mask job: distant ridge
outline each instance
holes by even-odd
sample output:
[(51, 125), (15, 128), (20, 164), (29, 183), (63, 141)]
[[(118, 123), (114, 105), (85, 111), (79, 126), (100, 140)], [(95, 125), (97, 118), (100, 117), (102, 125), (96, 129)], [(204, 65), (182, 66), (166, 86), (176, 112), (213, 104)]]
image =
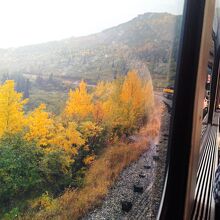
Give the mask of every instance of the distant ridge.
[(140, 15), (129, 21), (114, 27), (105, 30), (99, 33), (81, 37), (72, 37), (67, 39), (39, 44), (7, 49), (0, 49), (0, 74), (9, 73), (21, 73), (47, 75), (51, 74), (74, 78), (83, 78), (95, 81), (98, 79), (111, 79), (118, 74), (124, 74), (129, 67), (126, 60), (137, 60), (143, 62), (149, 66), (151, 72), (157, 71), (159, 73), (163, 73), (163, 69), (167, 64), (171, 48), (175, 42), (176, 35), (179, 29), (181, 17), (167, 13), (146, 13)]

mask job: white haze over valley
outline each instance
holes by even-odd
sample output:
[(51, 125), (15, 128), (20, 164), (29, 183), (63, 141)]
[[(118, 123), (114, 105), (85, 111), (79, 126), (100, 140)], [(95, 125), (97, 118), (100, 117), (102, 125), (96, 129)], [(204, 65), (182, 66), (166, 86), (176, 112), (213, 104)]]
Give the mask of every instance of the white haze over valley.
[(1, 30), (0, 39), (0, 48), (17, 47), (27, 45), (40, 43), (55, 40), (59, 40), (70, 37), (76, 37), (99, 32), (107, 28), (112, 27), (130, 20), (140, 14), (148, 12), (166, 12), (174, 14), (182, 14), (183, 1), (179, 0), (0, 0), (0, 26)]

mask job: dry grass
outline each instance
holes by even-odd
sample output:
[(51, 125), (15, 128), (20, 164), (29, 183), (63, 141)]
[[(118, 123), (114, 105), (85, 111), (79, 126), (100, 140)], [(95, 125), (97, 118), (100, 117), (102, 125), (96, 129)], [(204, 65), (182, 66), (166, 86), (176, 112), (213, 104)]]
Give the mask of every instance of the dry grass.
[(133, 143), (128, 144), (120, 143), (116, 145), (107, 147), (103, 154), (92, 164), (86, 175), (85, 180), (85, 184), (83, 188), (79, 190), (69, 190), (64, 193), (61, 197), (57, 199), (59, 205), (56, 208), (49, 211), (41, 211), (37, 213), (33, 219), (63, 219), (61, 220), (72, 219), (70, 220), (78, 219), (100, 204), (119, 175), (125, 167), (139, 158), (144, 151), (149, 147), (149, 141), (157, 137), (159, 133), (160, 129), (161, 115), (162, 111), (162, 107), (157, 102), (157, 108), (152, 114), (151, 119), (146, 126), (142, 128), (136, 136), (137, 140)]

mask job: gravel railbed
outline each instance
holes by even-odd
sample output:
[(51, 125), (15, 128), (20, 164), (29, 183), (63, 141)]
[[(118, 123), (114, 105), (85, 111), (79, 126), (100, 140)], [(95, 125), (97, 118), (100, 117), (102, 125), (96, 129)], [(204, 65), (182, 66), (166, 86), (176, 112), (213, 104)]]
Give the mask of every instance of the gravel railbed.
[[(84, 216), (83, 220), (140, 220), (144, 219), (148, 220), (155, 219), (158, 211), (163, 188), (164, 177), (165, 173), (165, 169), (167, 146), (168, 132), (170, 116), (167, 111), (165, 112), (162, 119), (162, 124), (160, 138), (159, 142), (156, 144), (152, 143), (149, 148), (137, 161), (133, 163), (122, 172), (114, 185), (111, 189), (100, 207), (94, 210), (85, 217)], [(132, 209), (128, 212), (123, 212), (122, 209), (121, 201), (127, 201), (132, 202)], [(144, 189), (143, 193), (133, 192), (133, 188), (134, 184), (142, 185)], [(153, 156), (158, 156), (160, 160), (155, 160)], [(143, 174), (146, 176), (141, 178), (138, 174)], [(150, 168), (146, 166), (150, 166)]]

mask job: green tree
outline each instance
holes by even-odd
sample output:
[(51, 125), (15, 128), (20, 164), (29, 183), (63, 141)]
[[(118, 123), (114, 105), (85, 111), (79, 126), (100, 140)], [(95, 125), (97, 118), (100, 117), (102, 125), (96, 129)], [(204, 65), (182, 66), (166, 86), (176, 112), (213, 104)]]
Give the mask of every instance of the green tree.
[(18, 203), (21, 198), (25, 202), (28, 198), (41, 195), (43, 192), (47, 191), (53, 193), (61, 192), (64, 188), (70, 185), (72, 176), (71, 169), (72, 161), (66, 153), (58, 148), (51, 152), (47, 153), (41, 148), (36, 146), (34, 142), (28, 142), (23, 139), (22, 136), (17, 134), (18, 135), (11, 135), (5, 136), (1, 139), (0, 144), (0, 208), (9, 208)]
[(22, 138), (18, 135), (3, 137), (0, 143), (0, 159), (1, 157), (0, 164), (0, 204), (9, 203), (7, 202), (12, 202), (21, 196), (25, 195), (25, 193), (32, 191), (32, 192), (40, 190), (42, 186), (44, 181), (42, 177), (40, 167), (39, 169), (40, 161), (44, 157), (43, 152), (40, 148), (36, 148), (34, 144), (30, 142), (28, 143), (22, 140)]

